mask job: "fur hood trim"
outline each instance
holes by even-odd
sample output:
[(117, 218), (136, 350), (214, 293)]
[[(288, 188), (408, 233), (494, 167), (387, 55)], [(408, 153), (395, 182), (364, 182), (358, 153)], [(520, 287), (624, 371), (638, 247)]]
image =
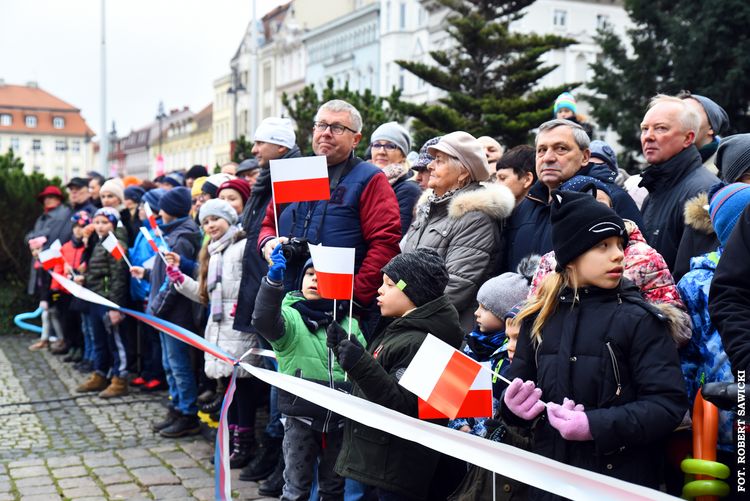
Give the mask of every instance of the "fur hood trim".
[(692, 323), (688, 314), (670, 303), (653, 303), (653, 305), (659, 309), (661, 313), (667, 317), (669, 326), (669, 333), (678, 348), (685, 346), (692, 337)]
[[(502, 220), (510, 216), (515, 206), (515, 198), (509, 188), (503, 185), (492, 183), (479, 183), (468, 187), (456, 193), (449, 201), (448, 216), (453, 219), (458, 219), (470, 212), (477, 211), (483, 212), (493, 219)], [(423, 192), (417, 205), (428, 203), (428, 198), (433, 192), (430, 188)]]
[(711, 222), (709, 213), (706, 208), (709, 204), (707, 193), (699, 193), (696, 197), (689, 199), (684, 206), (684, 215), (685, 223), (697, 231), (709, 235), (714, 234), (715, 231)]

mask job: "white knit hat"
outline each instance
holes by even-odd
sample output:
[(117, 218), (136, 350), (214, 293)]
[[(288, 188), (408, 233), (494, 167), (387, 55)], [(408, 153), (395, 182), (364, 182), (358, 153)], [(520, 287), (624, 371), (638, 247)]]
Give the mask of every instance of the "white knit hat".
[(260, 141), (279, 145), (290, 149), (294, 147), (296, 143), (296, 137), (292, 123), (289, 119), (273, 117), (270, 117), (263, 120), (256, 129), (254, 136), (254, 141)]

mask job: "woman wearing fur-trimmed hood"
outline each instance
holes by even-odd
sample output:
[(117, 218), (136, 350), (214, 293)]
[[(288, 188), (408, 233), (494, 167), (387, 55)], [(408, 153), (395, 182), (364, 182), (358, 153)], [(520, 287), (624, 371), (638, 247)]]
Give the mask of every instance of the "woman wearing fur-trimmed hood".
[(471, 328), (473, 319), (472, 314), (477, 290), (492, 274), (495, 269), (500, 248), (500, 222), (509, 216), (515, 204), (514, 196), (506, 186), (480, 183), (489, 179), (490, 171), (482, 146), (474, 137), (462, 130), (443, 136), (440, 141), (427, 151), (436, 159), (428, 165), (430, 176), (427, 190), (418, 203), (415, 219), (401, 244), (402, 251), (406, 253), (421, 248), (433, 248), (445, 261), (450, 277), (445, 293), (459, 312), (462, 326), (467, 329)]

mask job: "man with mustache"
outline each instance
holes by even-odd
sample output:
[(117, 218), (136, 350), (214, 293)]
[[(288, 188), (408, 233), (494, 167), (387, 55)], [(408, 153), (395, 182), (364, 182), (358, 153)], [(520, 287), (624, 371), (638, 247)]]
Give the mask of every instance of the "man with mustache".
[(514, 209), (504, 233), (504, 239), (506, 250), (502, 266), (499, 272), (514, 271), (522, 259), (531, 254), (543, 255), (552, 249), (550, 214), (550, 193), (576, 174), (588, 164), (590, 156), (590, 140), (584, 129), (576, 123), (562, 119), (553, 119), (541, 125), (538, 130), (535, 142), (536, 156), (536, 171), (538, 179), (524, 199)]

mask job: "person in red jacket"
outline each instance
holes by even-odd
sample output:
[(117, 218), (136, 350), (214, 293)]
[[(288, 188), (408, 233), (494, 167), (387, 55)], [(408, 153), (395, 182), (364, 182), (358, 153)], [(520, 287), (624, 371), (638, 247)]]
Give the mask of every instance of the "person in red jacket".
[[(278, 243), (289, 244), (290, 238), (305, 239), (311, 243), (330, 246), (355, 248), (354, 301), (364, 318), (376, 319), (377, 315), (372, 305), (381, 281), (381, 269), (398, 253), (401, 236), (400, 214), (397, 199), (386, 177), (379, 168), (356, 157), (353, 152), (362, 137), (362, 119), (357, 109), (345, 101), (333, 100), (323, 104), (317, 112), (313, 126), (313, 149), (315, 155), (326, 155), (331, 196), (329, 200), (312, 202), (295, 202), (284, 207), (278, 206), (278, 235), (275, 227), (273, 207), (269, 204), (258, 239), (258, 249), (266, 260)], [(298, 253), (295, 260), (286, 254), (288, 266), (286, 289), (292, 290), (307, 256)], [(305, 242), (296, 246), (304, 254), (308, 248)]]

